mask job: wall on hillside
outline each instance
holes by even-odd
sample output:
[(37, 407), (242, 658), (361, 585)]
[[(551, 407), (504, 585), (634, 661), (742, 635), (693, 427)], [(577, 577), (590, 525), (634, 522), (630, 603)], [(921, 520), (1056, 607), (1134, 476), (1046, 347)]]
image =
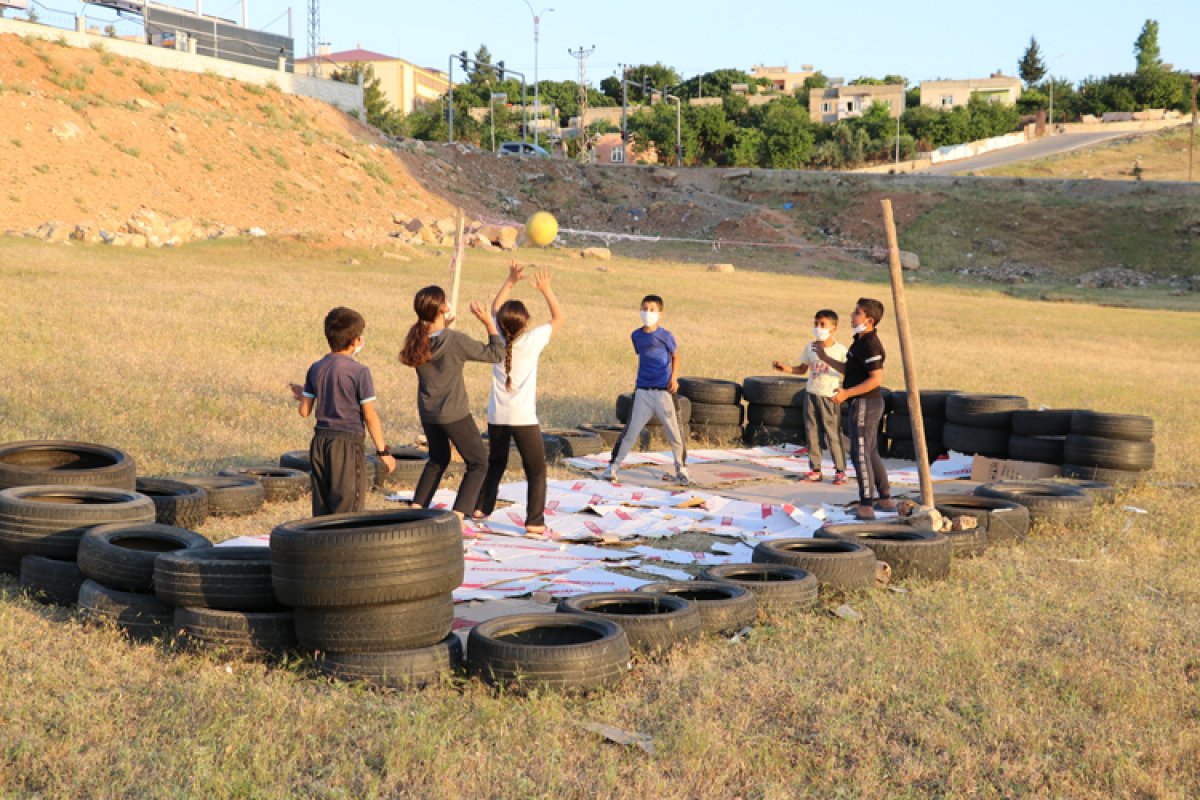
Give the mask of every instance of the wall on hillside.
[(214, 74), (224, 78), (263, 85), (273, 84), (285, 93), (309, 97), (328, 103), (348, 113), (355, 113), (363, 119), (363, 90), (360, 86), (287, 72), (283, 69), (273, 70), (167, 48), (79, 31), (71, 31), (23, 21), (0, 18), (0, 33), (34, 37), (51, 41), (62, 41), (71, 47), (86, 48), (101, 44), (108, 52), (163, 68), (188, 72)]

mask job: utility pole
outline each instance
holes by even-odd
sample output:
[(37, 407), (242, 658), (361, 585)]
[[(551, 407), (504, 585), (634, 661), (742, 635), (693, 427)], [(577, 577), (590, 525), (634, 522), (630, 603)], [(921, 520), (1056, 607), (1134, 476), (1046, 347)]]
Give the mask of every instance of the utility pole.
[(594, 45), (588, 48), (581, 46), (576, 50), (568, 50), (568, 53), (578, 61), (579, 109), (580, 144), (580, 155), (589, 159), (586, 121), (587, 101), (586, 74), (586, 62), (596, 49)]
[(676, 167), (682, 167), (681, 127), (681, 102), (679, 97), (671, 94), (664, 94), (665, 98), (674, 101), (676, 105)]
[(628, 163), (627, 143), (628, 137), (627, 114), (628, 103), (627, 90), (627, 75), (628, 65), (624, 64), (619, 64), (621, 71), (622, 103), (621, 132), (621, 145), (622, 163)]
[(318, 53), (320, 38), (320, 0), (309, 0), (308, 7), (308, 54), (310, 58), (314, 59), (311, 65), (311, 71), (314, 76), (319, 75), (319, 63), (315, 60)]

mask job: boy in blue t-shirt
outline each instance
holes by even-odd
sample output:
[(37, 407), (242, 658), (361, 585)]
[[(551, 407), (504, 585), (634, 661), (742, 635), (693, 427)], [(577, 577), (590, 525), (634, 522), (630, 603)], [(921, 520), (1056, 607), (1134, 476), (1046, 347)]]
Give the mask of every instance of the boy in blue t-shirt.
[(663, 299), (657, 295), (647, 295), (641, 302), (641, 315), (642, 327), (632, 332), (631, 339), (639, 359), (635, 392), (629, 420), (618, 441), (610, 464), (604, 475), (604, 479), (616, 482), (619, 468), (651, 417), (656, 416), (662, 424), (674, 457), (677, 482), (686, 486), (690, 480), (686, 465), (686, 451), (677, 418), (674, 396), (678, 389), (678, 354), (675, 339), (671, 333), (658, 325), (663, 311)]

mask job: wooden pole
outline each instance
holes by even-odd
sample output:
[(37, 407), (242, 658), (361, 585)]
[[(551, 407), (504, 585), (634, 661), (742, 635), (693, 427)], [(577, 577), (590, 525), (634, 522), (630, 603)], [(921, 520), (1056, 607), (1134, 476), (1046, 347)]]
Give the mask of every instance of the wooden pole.
[(465, 221), (464, 213), (460, 207), (455, 214), (455, 233), (454, 248), (450, 264), (450, 272), (449, 276), (450, 292), (448, 301), (451, 311), (451, 316), (448, 325), (452, 327), (457, 318), (457, 305), (459, 293), (461, 272), (465, 254), (464, 225)]
[(897, 331), (901, 347), (901, 354), (915, 451), (919, 474), (922, 505), (933, 507), (934, 499), (919, 391), (917, 383), (911, 336), (908, 321), (908, 314), (904, 290), (899, 246), (890, 199), (882, 199), (882, 207), (887, 237), (889, 257), (888, 261)]

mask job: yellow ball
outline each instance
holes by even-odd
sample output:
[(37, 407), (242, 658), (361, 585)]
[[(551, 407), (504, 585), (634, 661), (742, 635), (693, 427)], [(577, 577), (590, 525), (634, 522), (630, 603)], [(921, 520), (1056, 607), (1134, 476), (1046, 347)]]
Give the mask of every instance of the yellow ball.
[(529, 218), (526, 224), (526, 236), (531, 243), (537, 246), (546, 247), (554, 241), (558, 232), (558, 224), (556, 218), (550, 213), (543, 211), (538, 211)]

